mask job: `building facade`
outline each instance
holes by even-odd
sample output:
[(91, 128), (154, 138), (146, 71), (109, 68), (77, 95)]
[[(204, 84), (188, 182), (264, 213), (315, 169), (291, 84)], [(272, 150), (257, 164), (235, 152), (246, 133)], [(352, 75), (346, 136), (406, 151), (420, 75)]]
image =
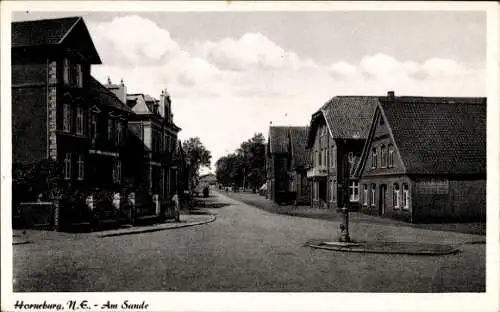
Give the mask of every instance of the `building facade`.
[[(101, 63), (84, 22), (80, 17), (58, 19), (12, 23), (12, 132), (13, 162), (34, 162), (46, 159), (55, 160), (62, 164), (63, 172), (62, 180), (69, 184), (79, 188), (97, 187), (113, 189), (121, 187), (121, 162), (123, 158), (127, 124), (131, 110), (120, 102), (116, 97), (90, 75), (90, 65)], [(39, 36), (31, 35), (36, 28)]]
[(484, 220), (486, 212), (486, 99), (476, 98), (396, 97), (391, 91), (387, 97), (380, 98), (361, 160), (355, 175), (359, 180), (360, 186), (361, 210), (366, 213), (394, 218), (414, 222), (448, 220)]
[(308, 131), (308, 127), (276, 126), (271, 126), (269, 130), (268, 144), (266, 150), (266, 159), (267, 193), (268, 198), (278, 203), (306, 203), (309, 192), (308, 182), (304, 180), (308, 164), (307, 152), (305, 146)]
[[(145, 195), (158, 195), (162, 199), (169, 201), (175, 191), (177, 180), (176, 154), (177, 150), (177, 135), (180, 130), (173, 121), (173, 115), (171, 107), (172, 103), (168, 92), (162, 91), (159, 101), (146, 94), (126, 94), (126, 104), (134, 112), (129, 118), (128, 129), (131, 137), (128, 143), (129, 154), (127, 170), (127, 175), (139, 194)], [(116, 87), (109, 83), (108, 88), (112, 89)]]
[(362, 152), (364, 144), (370, 127), (371, 121), (377, 102), (377, 97), (363, 96), (339, 96), (333, 98), (312, 115), (307, 143), (307, 147), (309, 151), (311, 168), (306, 172), (312, 186), (311, 193), (311, 206), (317, 208), (340, 208), (348, 206), (355, 210), (359, 204), (359, 185), (356, 180), (351, 179)]

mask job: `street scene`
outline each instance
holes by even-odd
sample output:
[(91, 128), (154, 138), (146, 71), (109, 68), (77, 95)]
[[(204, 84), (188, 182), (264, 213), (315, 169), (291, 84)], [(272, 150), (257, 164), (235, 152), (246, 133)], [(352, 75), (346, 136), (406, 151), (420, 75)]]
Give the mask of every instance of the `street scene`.
[[(52, 233), (30, 237), (34, 243), (14, 246), (14, 291), (40, 291), (75, 292), (98, 291), (112, 292), (124, 290), (152, 292), (156, 291), (293, 292), (461, 292), (485, 292), (485, 236), (412, 228), (406, 226), (352, 221), (352, 238), (410, 242), (420, 241), (455, 245), (462, 251), (458, 254), (439, 256), (397, 255), (345, 252), (338, 253), (303, 246), (308, 239), (335, 239), (339, 222), (275, 214), (243, 203), (222, 194), (215, 193), (205, 201), (197, 212), (217, 216), (213, 222), (189, 227), (111, 237)], [(181, 215), (181, 219), (189, 220), (191, 215)]]
[(487, 199), (486, 86), (486, 12), (460, 11), (174, 12), (14, 12), (11, 25), (12, 83), (12, 203), (8, 208), (12, 221), (12, 284), (13, 292), (151, 292), (486, 293), (486, 241)]

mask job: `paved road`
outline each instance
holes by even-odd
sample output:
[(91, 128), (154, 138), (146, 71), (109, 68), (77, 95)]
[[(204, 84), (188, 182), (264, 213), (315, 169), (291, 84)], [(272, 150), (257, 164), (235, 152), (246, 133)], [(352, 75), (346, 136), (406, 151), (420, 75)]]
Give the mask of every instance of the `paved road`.
[[(338, 226), (335, 222), (272, 214), (217, 194), (208, 204), (207, 210), (217, 215), (215, 222), (201, 226), (134, 235), (103, 238), (80, 236), (76, 239), (50, 240), (24, 245), (13, 246), (14, 260), (14, 291), (228, 291), (384, 292), (476, 292), (485, 290), (485, 244), (461, 244), (462, 253), (439, 257), (345, 253), (313, 249), (302, 245), (311, 238), (335, 238)], [(475, 241), (477, 237), (463, 234), (439, 232), (380, 225), (352, 229), (354, 237), (410, 240), (421, 239), (460, 244)]]

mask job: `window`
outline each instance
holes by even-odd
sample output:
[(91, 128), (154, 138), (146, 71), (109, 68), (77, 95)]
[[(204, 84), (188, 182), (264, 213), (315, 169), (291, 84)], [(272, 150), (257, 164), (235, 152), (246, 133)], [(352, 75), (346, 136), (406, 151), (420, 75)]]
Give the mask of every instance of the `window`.
[(92, 113), (91, 116), (91, 131), (90, 136), (93, 142), (96, 138), (97, 134), (97, 113)]
[(317, 151), (315, 151), (315, 162), (314, 166), (319, 166), (320, 163), (319, 158), (319, 152)]
[(348, 155), (348, 161), (351, 165), (354, 161), (354, 156), (353, 152), (349, 152)]
[(335, 147), (333, 147), (331, 148), (330, 163), (330, 167), (335, 168), (336, 166), (336, 151)]
[(71, 179), (71, 153), (65, 153), (64, 160), (64, 179), (67, 180)]
[(70, 83), (70, 63), (69, 59), (64, 59), (63, 70), (63, 81), (65, 85), (71, 84)]
[(335, 182), (332, 180), (330, 180), (330, 201), (333, 202), (335, 201)]
[(393, 189), (393, 205), (394, 209), (399, 209), (400, 205), (400, 191), (399, 184), (395, 183), (394, 182)]
[(388, 162), (387, 166), (388, 168), (392, 168), (394, 165), (394, 149), (392, 144), (389, 144), (388, 149)]
[(112, 140), (113, 136), (113, 126), (114, 120), (112, 119), (108, 119), (108, 133), (107, 131), (108, 136), (108, 140)]
[(81, 135), (83, 135), (84, 127), (83, 109), (81, 107), (77, 107), (76, 116), (76, 134)]
[(408, 210), (409, 208), (409, 191), (408, 184), (404, 183), (403, 186), (403, 208), (404, 210)]
[(377, 185), (373, 184), (371, 186), (371, 200), (370, 202), (372, 207), (375, 207), (376, 191), (376, 186)]
[(80, 181), (84, 179), (84, 155), (79, 153), (77, 163), (78, 176), (78, 180), (80, 180)]
[(372, 168), (377, 168), (377, 150), (378, 149), (374, 148), (372, 150)]
[(121, 183), (121, 160), (119, 159), (115, 159), (113, 165), (113, 182), (116, 183)]
[(76, 76), (75, 74), (76, 81), (75, 83), (78, 88), (82, 88), (83, 84), (83, 75), (82, 68), (81, 64), (77, 64), (75, 67), (76, 73), (75, 72)]
[(116, 125), (115, 129), (116, 133), (115, 138), (117, 146), (118, 145), (120, 145), (122, 140), (122, 135), (123, 129), (122, 131), (123, 126), (122, 122), (120, 120), (116, 120)]
[(382, 145), (380, 149), (381, 159), (381, 168), (385, 168), (387, 165), (387, 158), (386, 149), (385, 145)]
[(71, 121), (72, 113), (70, 104), (65, 103), (63, 106), (63, 131), (68, 133), (71, 132)]
[(363, 186), (363, 204), (364, 206), (368, 206), (368, 186), (369, 185), (365, 184)]
[(350, 201), (352, 202), (359, 201), (359, 186), (358, 182), (355, 182), (353, 181), (349, 188), (351, 189)]

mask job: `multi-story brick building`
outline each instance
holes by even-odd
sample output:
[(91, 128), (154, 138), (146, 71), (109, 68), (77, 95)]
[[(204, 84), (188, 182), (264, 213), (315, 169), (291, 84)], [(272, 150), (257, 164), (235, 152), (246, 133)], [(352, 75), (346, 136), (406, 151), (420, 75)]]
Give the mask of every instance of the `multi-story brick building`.
[(128, 118), (132, 111), (90, 75), (91, 64), (100, 64), (101, 61), (82, 18), (78, 17), (65, 18), (12, 23), (12, 138), (13, 162), (34, 162), (46, 159), (52, 159), (61, 163), (63, 168), (63, 181), (75, 187), (88, 187), (119, 188), (121, 184), (121, 164)]
[(359, 186), (357, 182), (349, 179), (361, 155), (368, 133), (375, 108), (378, 102), (378, 97), (364, 96), (339, 96), (333, 98), (312, 115), (307, 146), (311, 159), (311, 167), (307, 172), (307, 177), (312, 182), (311, 202), (313, 207), (328, 208), (340, 208), (346, 206), (356, 208), (359, 200)]
[(458, 219), (484, 219), (486, 212), (486, 98), (444, 98), (395, 96), (393, 92), (389, 92), (387, 96), (379, 99), (359, 166), (356, 170), (355, 178), (360, 179), (360, 202), (362, 212), (417, 222), (421, 220)]
[[(176, 161), (177, 141), (177, 134), (181, 129), (173, 123), (172, 103), (169, 95), (164, 89), (160, 96), (160, 101), (146, 94), (126, 94), (126, 103), (134, 113), (129, 118), (128, 126), (131, 137), (129, 141), (129, 154), (127, 170), (127, 175), (133, 179), (133, 183), (138, 192), (151, 195), (158, 195), (164, 199), (170, 199), (175, 190), (177, 183)], [(108, 88), (113, 89), (118, 88), (109, 81)]]

